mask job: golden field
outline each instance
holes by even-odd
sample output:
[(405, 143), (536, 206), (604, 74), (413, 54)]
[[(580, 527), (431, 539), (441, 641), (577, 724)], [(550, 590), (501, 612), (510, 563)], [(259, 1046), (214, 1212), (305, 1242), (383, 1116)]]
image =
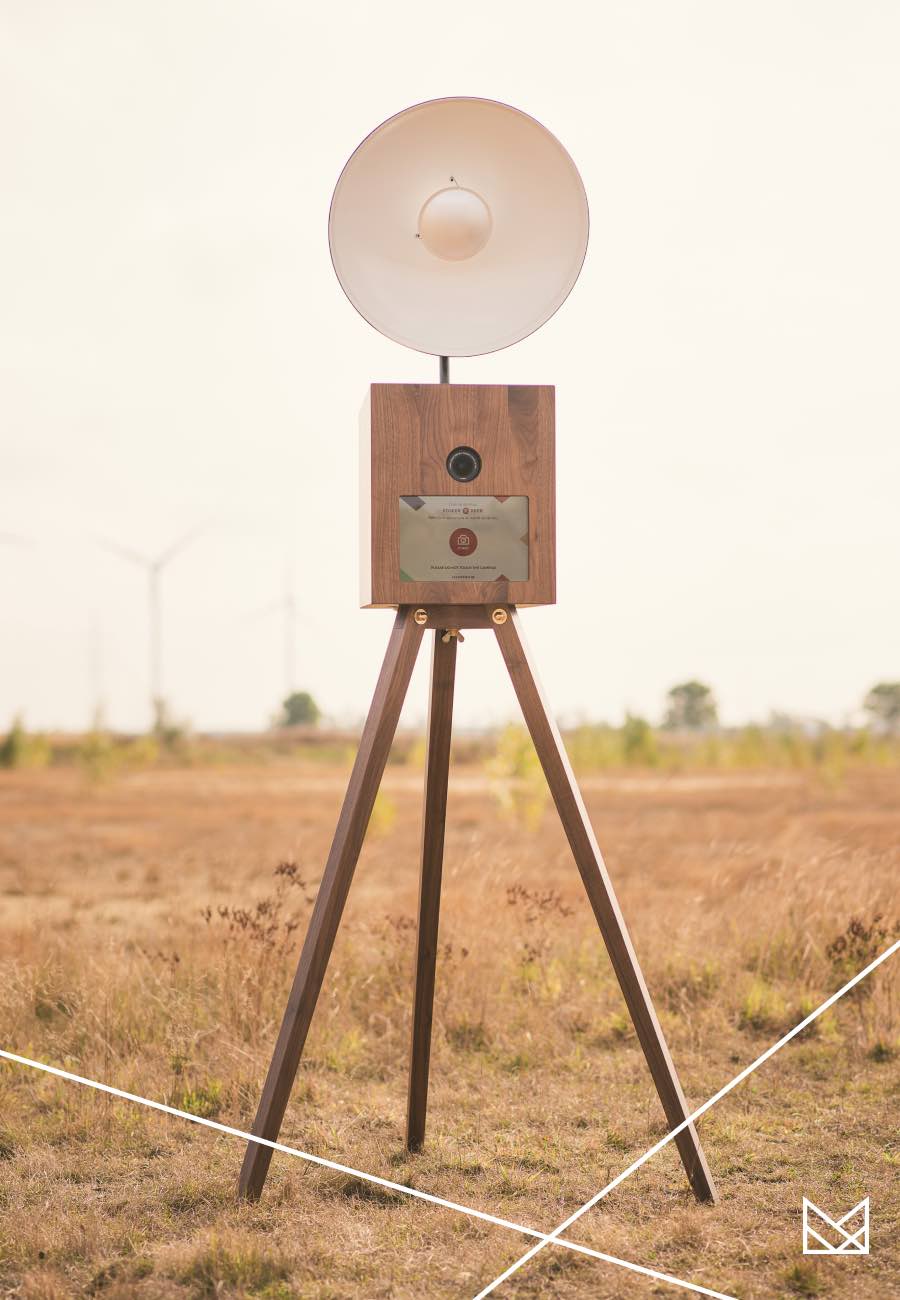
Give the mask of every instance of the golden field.
[[(422, 781), (415, 749), (387, 770), (281, 1138), (289, 1144), (547, 1232), (664, 1134), (664, 1120), (561, 830), (527, 761), (463, 761), (451, 777), (427, 1144), (413, 1157), (403, 1147)], [(213, 765), (150, 764), (112, 771), (82, 766), (0, 771), (0, 1047), (244, 1129), (250, 1125), (348, 774), (345, 754), (310, 761), (292, 754)], [(261, 1203), (235, 1201), (242, 1141), (0, 1060), (0, 1295), (35, 1300), (75, 1296), (315, 1298), (472, 1297), (531, 1244), (527, 1237), (276, 1154)], [(690, 1103), (699, 1105), (896, 937), (900, 906), (900, 769), (862, 764), (840, 771), (757, 766), (743, 770), (613, 770), (585, 775), (583, 790)], [(695, 1205), (670, 1145), (568, 1231), (574, 1241), (737, 1297), (900, 1295), (900, 954), (709, 1112), (699, 1129), (722, 1196), (716, 1208)], [(551, 1246), (494, 1293), (511, 1297), (607, 1298), (691, 1293)], [(870, 1195), (873, 1243), (868, 1258), (804, 1259), (799, 1222), (803, 1195), (837, 1215)]]

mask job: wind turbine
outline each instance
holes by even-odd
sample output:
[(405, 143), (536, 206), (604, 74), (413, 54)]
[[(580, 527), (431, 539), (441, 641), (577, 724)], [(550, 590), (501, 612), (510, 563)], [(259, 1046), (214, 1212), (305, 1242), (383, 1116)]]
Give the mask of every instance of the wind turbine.
[(88, 664), (89, 694), (91, 705), (89, 722), (91, 731), (101, 731), (105, 729), (105, 717), (106, 713), (104, 683), (103, 628), (100, 613), (96, 609), (91, 612), (89, 627), (89, 651)]
[(297, 651), (297, 624), (299, 616), (296, 588), (296, 576), (294, 562), (289, 552), (285, 558), (282, 596), (273, 601), (252, 611), (245, 616), (246, 621), (262, 618), (279, 610), (282, 615), (283, 655), (283, 663), (285, 698), (294, 693), (297, 685), (296, 673)]
[(164, 707), (162, 676), (162, 636), (160, 586), (162, 573), (169, 565), (205, 529), (198, 527), (185, 534), (156, 556), (147, 556), (131, 548), (100, 537), (93, 538), (100, 547), (142, 568), (148, 576), (149, 679), (150, 683), (151, 716), (156, 727), (163, 723)]

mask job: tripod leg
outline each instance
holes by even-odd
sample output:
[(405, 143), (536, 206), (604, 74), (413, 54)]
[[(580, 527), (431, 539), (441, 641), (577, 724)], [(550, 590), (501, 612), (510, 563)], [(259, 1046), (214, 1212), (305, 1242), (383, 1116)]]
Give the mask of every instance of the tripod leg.
[(439, 630), (434, 633), (429, 710), (418, 922), (416, 971), (407, 1117), (407, 1148), (417, 1151), (423, 1143), (425, 1129), (442, 869), (457, 641), (454, 636), (444, 643)]
[[(684, 1121), (689, 1113), (684, 1095), (610, 879), (594, 835), (556, 724), (550, 716), (523, 639), (517, 612), (513, 609), (505, 623), (495, 627), (497, 639), (570, 845), (668, 1121), (672, 1129)], [(694, 1126), (690, 1124), (675, 1140), (695, 1196), (700, 1200), (715, 1201), (718, 1195)]]
[[(275, 1141), (279, 1132), (323, 979), (418, 651), (423, 629), (414, 622), (412, 606), (399, 608), (359, 746), (282, 1023), (251, 1133)], [(239, 1181), (239, 1195), (256, 1200), (262, 1192), (273, 1149), (251, 1141), (247, 1147)]]

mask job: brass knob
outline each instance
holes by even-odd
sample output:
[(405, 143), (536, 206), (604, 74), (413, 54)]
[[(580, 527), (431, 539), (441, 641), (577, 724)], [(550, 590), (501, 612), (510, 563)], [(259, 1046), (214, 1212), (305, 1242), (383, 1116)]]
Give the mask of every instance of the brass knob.
[(420, 608), (415, 610), (413, 617), (414, 622), (419, 626), (423, 626), (427, 623), (428, 617), (427, 611), (423, 608)]
[(508, 614), (506, 610), (502, 608), (497, 608), (493, 610), (491, 617), (494, 624), (500, 626), (506, 623), (508, 619)]

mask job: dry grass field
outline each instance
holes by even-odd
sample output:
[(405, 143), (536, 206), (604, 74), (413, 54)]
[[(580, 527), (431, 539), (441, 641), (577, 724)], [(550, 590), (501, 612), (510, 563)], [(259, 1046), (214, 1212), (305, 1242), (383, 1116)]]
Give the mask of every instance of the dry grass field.
[[(504, 790), (479, 766), (456, 768), (451, 789), (427, 1147), (414, 1157), (403, 1146), (416, 898), (421, 776), (411, 766), (389, 766), (282, 1135), (287, 1143), (543, 1230), (550, 1230), (664, 1133), (663, 1118), (560, 828), (529, 783)], [(0, 772), (0, 1046), (245, 1129), (249, 1127), (337, 813), (347, 769), (282, 759), (232, 767), (150, 767), (92, 781), (79, 769)], [(31, 1300), (218, 1297), (319, 1300), (432, 1297), (468, 1300), (529, 1245), (526, 1237), (276, 1154), (261, 1203), (235, 1203), (241, 1141), (0, 1060), (0, 1295)], [(699, 1105), (892, 939), (900, 912), (900, 771), (872, 767), (827, 780), (814, 772), (616, 773), (585, 779), (585, 795), (690, 1102)], [(865, 1300), (900, 1295), (900, 957), (711, 1110), (699, 1128), (723, 1198), (715, 1209), (694, 1204), (672, 1146), (660, 1153), (570, 1230), (575, 1241), (741, 1298), (820, 1295)], [(497, 1296), (607, 1299), (689, 1293), (551, 1246), (497, 1291)], [(800, 1222), (803, 1195), (837, 1215), (871, 1195), (873, 1247), (868, 1258), (803, 1259)]]

